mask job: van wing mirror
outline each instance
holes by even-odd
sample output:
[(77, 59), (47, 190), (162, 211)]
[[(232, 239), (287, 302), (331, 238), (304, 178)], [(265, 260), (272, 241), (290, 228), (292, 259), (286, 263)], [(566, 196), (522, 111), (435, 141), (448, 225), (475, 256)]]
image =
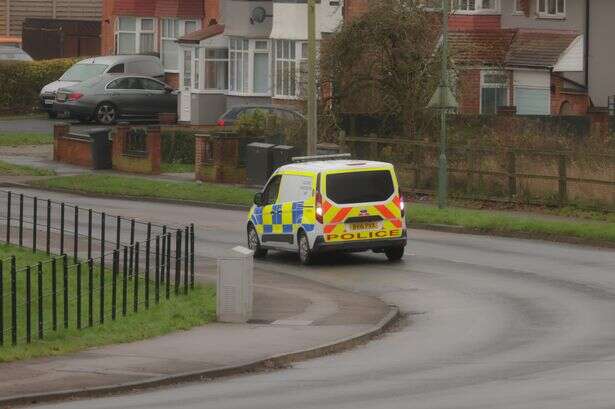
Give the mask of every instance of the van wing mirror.
[(253, 201), (255, 205), (260, 206), (262, 205), (262, 193), (259, 192), (254, 195), (254, 197)]

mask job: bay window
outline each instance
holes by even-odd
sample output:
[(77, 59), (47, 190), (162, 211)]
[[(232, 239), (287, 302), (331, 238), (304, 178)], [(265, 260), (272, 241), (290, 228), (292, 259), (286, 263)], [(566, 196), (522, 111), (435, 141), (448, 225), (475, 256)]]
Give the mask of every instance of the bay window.
[(204, 89), (210, 91), (220, 91), (227, 90), (228, 86), (228, 81), (229, 65), (228, 61), (229, 53), (228, 49), (214, 48), (205, 48), (204, 51)]
[(116, 22), (115, 39), (115, 46), (116, 54), (129, 54), (148, 53), (156, 51), (155, 32), (155, 19), (144, 17), (140, 18), (123, 16), (117, 18)]
[(565, 0), (538, 0), (537, 5), (538, 9), (538, 13), (540, 17), (560, 18), (564, 18), (566, 13)]
[(161, 19), (161, 58), (164, 68), (168, 71), (178, 71), (178, 66), (179, 46), (176, 42), (176, 40), (200, 28), (200, 22), (196, 20), (182, 20), (170, 18)]
[(508, 75), (503, 71), (483, 71), (481, 74), (481, 85), (480, 106), (481, 114), (493, 114), (497, 113), (497, 107), (502, 106), (508, 106)]
[(303, 84), (307, 74), (307, 43), (293, 40), (276, 40), (275, 45), (275, 81), (274, 94), (276, 97), (291, 98), (295, 98), (303, 94)]
[(229, 60), (228, 65), (229, 93), (239, 95), (256, 95), (267, 96), (271, 95), (270, 88), (270, 41), (265, 39), (255, 39), (231, 38), (229, 41)]

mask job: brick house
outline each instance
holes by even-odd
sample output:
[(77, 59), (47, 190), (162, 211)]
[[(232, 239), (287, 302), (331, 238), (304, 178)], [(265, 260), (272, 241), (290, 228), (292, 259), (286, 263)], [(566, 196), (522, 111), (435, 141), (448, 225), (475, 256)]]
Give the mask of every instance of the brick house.
[[(104, 54), (153, 52), (160, 54), (166, 73), (167, 81), (180, 90), (178, 113), (180, 121), (201, 124), (213, 123), (228, 108), (242, 104), (264, 104), (301, 105), (307, 58), (307, 0), (104, 0), (102, 48)], [(321, 0), (316, 5), (317, 39), (322, 38), (323, 33), (333, 32), (343, 19), (339, 0)]]
[[(450, 19), (450, 34), (453, 57), (460, 70), (457, 83), (460, 100), (460, 113), (495, 113), (499, 105), (515, 107), (518, 114), (551, 115), (571, 115), (585, 114), (590, 106), (606, 107), (608, 96), (615, 96), (615, 76), (611, 71), (615, 59), (608, 31), (615, 13), (615, 2), (611, 0), (451, 0), (454, 11)], [(348, 21), (365, 12), (368, 7), (368, 0), (346, 0), (344, 6), (344, 20)], [(424, 0), (425, 6), (437, 12), (437, 5), (443, 0)]]

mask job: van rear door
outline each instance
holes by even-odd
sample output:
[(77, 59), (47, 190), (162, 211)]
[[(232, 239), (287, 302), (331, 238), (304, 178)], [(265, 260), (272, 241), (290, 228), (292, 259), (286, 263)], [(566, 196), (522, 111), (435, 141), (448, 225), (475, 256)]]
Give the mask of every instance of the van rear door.
[(325, 242), (364, 240), (376, 240), (397, 237), (401, 237), (403, 225), (396, 177), (392, 168), (383, 169), (369, 169), (333, 171), (325, 175), (324, 181), (323, 218), (324, 226), (323, 230)]

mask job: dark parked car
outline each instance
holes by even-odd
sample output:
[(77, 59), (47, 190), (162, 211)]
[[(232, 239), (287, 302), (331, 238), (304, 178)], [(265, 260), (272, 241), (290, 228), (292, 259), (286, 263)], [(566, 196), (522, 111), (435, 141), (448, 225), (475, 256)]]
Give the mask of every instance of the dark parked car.
[(300, 113), (294, 110), (286, 108), (263, 105), (248, 105), (244, 106), (237, 106), (230, 109), (226, 112), (218, 119), (217, 124), (222, 127), (232, 127), (241, 115), (251, 115), (257, 111), (261, 111), (267, 114), (276, 116), (284, 120), (293, 121), (306, 121), (305, 117)]
[(139, 119), (154, 118), (160, 113), (177, 112), (177, 92), (162, 82), (152, 78), (142, 76), (120, 75), (107, 74), (83, 82), (68, 88), (63, 88), (58, 91), (53, 107), (54, 112), (67, 114), (71, 117), (83, 122), (94, 120), (101, 124), (107, 125), (115, 123), (119, 118), (132, 119)]

